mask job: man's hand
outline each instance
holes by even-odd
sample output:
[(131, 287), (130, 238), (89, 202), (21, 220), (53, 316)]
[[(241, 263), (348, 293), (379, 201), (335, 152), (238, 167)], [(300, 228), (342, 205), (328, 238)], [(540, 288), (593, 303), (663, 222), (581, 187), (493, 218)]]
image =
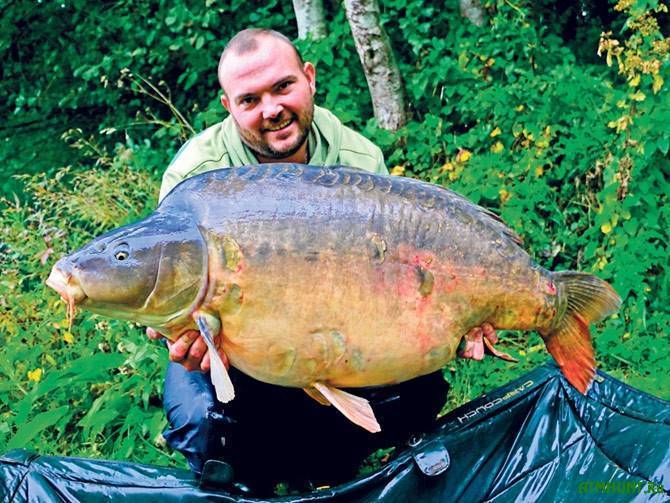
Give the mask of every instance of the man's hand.
[(510, 362), (518, 362), (518, 360), (505, 353), (496, 350), (494, 346), (498, 341), (498, 337), (494, 328), (490, 323), (483, 323), (481, 327), (474, 328), (467, 333), (464, 338), (466, 343), (465, 349), (459, 353), (459, 357), (464, 358), (468, 358), (480, 361), (484, 358), (485, 350), (494, 356)]
[[(206, 343), (203, 338), (197, 330), (186, 330), (176, 341), (172, 342), (168, 340), (167, 343), (169, 350), (169, 357), (171, 361), (181, 364), (189, 371), (197, 370), (206, 371), (210, 371), (210, 355)], [(229, 368), (229, 362), (222, 348), (218, 347), (222, 338), (220, 333), (214, 339), (214, 343), (219, 350), (219, 354), (226, 368)], [(153, 340), (158, 340), (164, 336), (148, 326), (146, 330), (147, 336)]]

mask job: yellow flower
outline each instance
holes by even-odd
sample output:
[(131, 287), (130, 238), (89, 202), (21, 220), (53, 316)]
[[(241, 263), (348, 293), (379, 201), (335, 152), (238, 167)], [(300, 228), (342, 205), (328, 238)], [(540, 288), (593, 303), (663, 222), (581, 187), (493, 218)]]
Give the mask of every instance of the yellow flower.
[(542, 166), (539, 166), (535, 168), (535, 173), (536, 177), (540, 177), (543, 175), (544, 171)]
[(454, 164), (449, 161), (447, 161), (447, 162), (443, 164), (439, 170), (440, 173), (443, 173), (449, 171), (453, 171), (454, 169)]
[(402, 165), (395, 165), (391, 170), (390, 174), (395, 176), (399, 176), (403, 175), (405, 171), (405, 167)]
[(638, 86), (640, 82), (640, 76), (641, 75), (637, 74), (629, 81), (629, 86), (634, 87)]
[(502, 142), (498, 141), (492, 146), (491, 145), (490, 151), (497, 154), (503, 151), (504, 150), (504, 146)]
[(664, 83), (664, 79), (658, 74), (653, 75), (653, 80), (652, 89), (655, 95), (661, 89)]
[(68, 331), (64, 333), (63, 338), (63, 339), (66, 343), (71, 344), (74, 342), (74, 338), (71, 332)]
[(596, 267), (601, 270), (606, 266), (608, 262), (606, 258), (605, 257), (601, 257), (596, 264)]
[(609, 224), (611, 223), (605, 223), (600, 226), (601, 231), (605, 234), (609, 234), (612, 230), (612, 226)]
[(516, 111), (519, 112), (523, 111), (525, 108), (526, 107), (522, 104), (521, 104), (516, 107), (515, 108)]
[(469, 150), (465, 149), (459, 149), (459, 150), (456, 157), (456, 161), (460, 163), (464, 163), (468, 161), (472, 156), (472, 154)]
[(499, 190), (499, 194), (501, 202), (504, 203), (508, 201), (511, 198), (512, 194), (508, 191), (503, 188)]
[(625, 115), (615, 121), (611, 121), (608, 123), (608, 127), (615, 128), (617, 129), (617, 132), (621, 132), (627, 129), (628, 125), (633, 123), (631, 116)]
[(41, 368), (36, 369), (28, 372), (28, 378), (30, 381), (39, 382), (41, 379), (43, 372)]
[(495, 137), (501, 134), (501, 129), (498, 127), (497, 127), (490, 133), (490, 137)]
[(457, 173), (452, 171), (453, 172), (450, 172), (448, 177), (450, 181), (454, 181), (458, 178), (458, 174)]
[(629, 95), (629, 96), (632, 100), (637, 101), (644, 101), (646, 98), (645, 94), (643, 92), (639, 91), (636, 92)]

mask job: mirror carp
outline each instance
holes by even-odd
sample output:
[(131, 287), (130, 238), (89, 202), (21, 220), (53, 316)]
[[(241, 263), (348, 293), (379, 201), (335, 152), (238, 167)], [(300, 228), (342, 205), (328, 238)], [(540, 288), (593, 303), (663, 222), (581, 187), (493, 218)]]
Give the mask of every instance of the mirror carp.
[(154, 328), (174, 341), (187, 329), (199, 329), (211, 347), (212, 377), (220, 401), (229, 401), (235, 395), (225, 367), (213, 349), (212, 338), (223, 328), (222, 346), (232, 365), (260, 381), (303, 389), (321, 404), (331, 404), (357, 424), (373, 432), (381, 430), (366, 400), (340, 389), (394, 384), (438, 370), (455, 357), (462, 338), (473, 328), (489, 322), (495, 329), (537, 330), (568, 381), (584, 394), (595, 374), (595, 359), (588, 326), (618, 309), (621, 300), (608, 283), (592, 275), (575, 271), (551, 272), (537, 265), (521, 247), (521, 240), (495, 214), (442, 187), (408, 178), (374, 175), (351, 168), (272, 164), (209, 171), (178, 184), (148, 218), (106, 233), (56, 263), (47, 282), (70, 304), (110, 317), (131, 320)]

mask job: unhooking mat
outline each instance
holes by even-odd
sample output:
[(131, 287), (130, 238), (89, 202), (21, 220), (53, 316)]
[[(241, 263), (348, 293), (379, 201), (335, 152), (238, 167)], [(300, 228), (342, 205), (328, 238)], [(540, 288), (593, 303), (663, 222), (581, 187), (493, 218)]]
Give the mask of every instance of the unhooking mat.
[[(547, 364), (519, 379), (457, 409), (442, 418), (438, 428), (400, 453), (376, 472), (342, 485), (296, 496), (277, 497), (271, 501), (430, 502), (637, 501), (670, 501), (670, 403), (638, 391), (600, 372), (586, 398), (566, 383), (555, 365)], [(203, 500), (219, 502), (267, 501), (212, 488), (211, 481), (195, 479), (188, 471), (132, 463), (37, 455), (23, 450), (13, 450), (0, 458), (0, 500), (9, 502), (77, 501), (136, 501), (140, 503)]]

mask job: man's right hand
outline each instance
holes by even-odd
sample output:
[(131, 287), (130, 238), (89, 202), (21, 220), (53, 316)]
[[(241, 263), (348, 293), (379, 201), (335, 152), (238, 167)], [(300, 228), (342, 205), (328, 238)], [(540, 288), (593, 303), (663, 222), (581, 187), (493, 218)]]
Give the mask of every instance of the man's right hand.
[[(198, 370), (205, 371), (210, 371), (210, 356), (207, 345), (200, 333), (196, 330), (188, 330), (181, 334), (179, 338), (173, 342), (169, 340), (167, 342), (170, 360), (180, 364), (189, 371)], [(229, 368), (229, 361), (223, 350), (219, 346), (222, 338), (220, 333), (214, 339), (214, 343), (218, 349), (219, 354), (226, 368)], [(151, 340), (157, 340), (165, 337), (153, 329), (149, 327), (145, 330), (147, 335)]]

